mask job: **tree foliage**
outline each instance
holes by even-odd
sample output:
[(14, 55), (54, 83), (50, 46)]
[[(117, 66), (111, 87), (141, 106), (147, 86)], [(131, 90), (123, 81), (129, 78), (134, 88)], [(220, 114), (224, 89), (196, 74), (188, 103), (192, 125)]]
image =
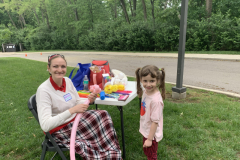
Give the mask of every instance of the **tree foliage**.
[[(86, 50), (145, 51), (173, 51), (178, 49), (180, 21), (181, 0), (0, 0), (0, 24), (0, 43), (24, 43), (24, 47), (28, 50), (61, 49), (65, 49), (74, 50), (79, 49)], [(188, 21), (186, 43), (186, 50), (193, 51), (205, 50), (240, 50), (240, 7), (240, 0), (189, 0), (188, 15)]]

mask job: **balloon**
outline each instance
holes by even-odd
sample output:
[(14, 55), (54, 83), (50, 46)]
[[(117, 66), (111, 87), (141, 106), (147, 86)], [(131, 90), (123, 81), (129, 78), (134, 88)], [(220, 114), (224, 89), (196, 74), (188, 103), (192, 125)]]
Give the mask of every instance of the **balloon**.
[(102, 91), (100, 93), (100, 99), (103, 100), (105, 99), (105, 93), (106, 92)]
[[(71, 133), (70, 144), (70, 156), (71, 160), (75, 160), (75, 145), (76, 135), (77, 127), (81, 117), (82, 117), (82, 113), (78, 113), (74, 121)], [(93, 86), (89, 86), (91, 87), (91, 91), (94, 93), (99, 93), (101, 92), (101, 88), (97, 85), (91, 85)], [(85, 104), (89, 104), (90, 102), (90, 100), (88, 99), (83, 103)]]

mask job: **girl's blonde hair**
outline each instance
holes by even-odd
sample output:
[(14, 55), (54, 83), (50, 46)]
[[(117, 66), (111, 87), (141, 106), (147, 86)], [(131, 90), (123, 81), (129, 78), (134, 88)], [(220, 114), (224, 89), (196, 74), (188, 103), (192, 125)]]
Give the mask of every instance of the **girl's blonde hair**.
[(146, 66), (142, 67), (144, 68), (139, 68), (135, 71), (137, 83), (137, 93), (140, 99), (142, 95), (143, 90), (142, 92), (142, 89), (140, 83), (141, 78), (149, 75), (150, 74), (152, 78), (156, 78), (158, 83), (159, 81), (160, 83), (160, 85), (158, 87), (161, 92), (161, 94), (164, 101), (165, 97), (165, 72), (164, 68), (159, 69), (159, 68), (153, 65), (148, 65)]

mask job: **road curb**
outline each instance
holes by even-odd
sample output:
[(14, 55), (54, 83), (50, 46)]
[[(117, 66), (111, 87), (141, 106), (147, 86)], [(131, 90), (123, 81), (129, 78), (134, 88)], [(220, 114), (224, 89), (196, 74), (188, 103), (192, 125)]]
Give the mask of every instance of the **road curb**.
[[(222, 91), (211, 89), (210, 89), (199, 87), (188, 85), (183, 84), (183, 86), (188, 88), (199, 89), (213, 92), (226, 95), (232, 97), (236, 98), (240, 98), (240, 94), (233, 93), (229, 92)], [(170, 82), (164, 82), (168, 84), (176, 85), (176, 83)], [(127, 77), (135, 78), (135, 77), (127, 75)]]
[[(199, 87), (188, 85), (183, 84), (183, 86), (188, 88), (199, 89), (213, 92), (221, 94), (227, 95), (231, 97), (233, 97), (240, 98), (240, 95), (235, 93), (233, 93), (222, 91), (211, 89), (210, 89)], [(176, 83), (168, 82), (164, 82), (166, 83), (176, 85)]]

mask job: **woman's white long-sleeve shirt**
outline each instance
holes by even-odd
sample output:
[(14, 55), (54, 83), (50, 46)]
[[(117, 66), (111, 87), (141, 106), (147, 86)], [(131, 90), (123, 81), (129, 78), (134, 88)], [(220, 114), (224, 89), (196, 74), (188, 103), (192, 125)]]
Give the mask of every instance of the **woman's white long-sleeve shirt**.
[(39, 86), (37, 90), (36, 96), (37, 108), (40, 125), (43, 131), (47, 132), (59, 126), (68, 122), (73, 119), (76, 115), (76, 113), (71, 115), (71, 114), (68, 109), (69, 109), (75, 106), (75, 105), (84, 103), (85, 99), (80, 98), (75, 87), (74, 86), (72, 82), (68, 77), (64, 77), (66, 82), (66, 91), (64, 92), (57, 90), (55, 90), (50, 81), (50, 79), (48, 79)]

